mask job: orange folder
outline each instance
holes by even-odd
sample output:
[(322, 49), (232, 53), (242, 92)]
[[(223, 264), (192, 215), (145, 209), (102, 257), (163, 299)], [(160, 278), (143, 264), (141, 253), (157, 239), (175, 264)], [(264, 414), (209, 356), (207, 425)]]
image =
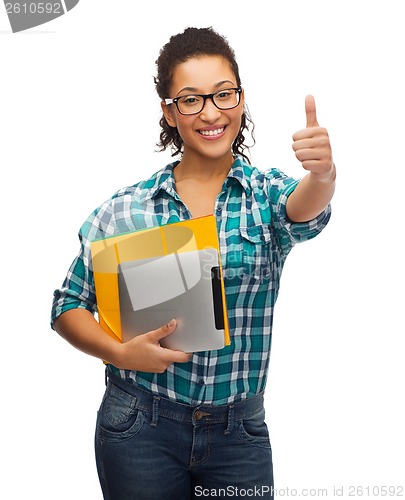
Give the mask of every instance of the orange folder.
[(177, 329), (161, 342), (163, 346), (188, 352), (218, 349), (230, 344), (229, 328), (217, 230), (215, 217), (211, 215), (96, 240), (91, 243), (92, 264), (94, 276), (100, 324), (109, 335), (123, 342), (136, 335), (158, 328), (173, 318), (177, 320)]

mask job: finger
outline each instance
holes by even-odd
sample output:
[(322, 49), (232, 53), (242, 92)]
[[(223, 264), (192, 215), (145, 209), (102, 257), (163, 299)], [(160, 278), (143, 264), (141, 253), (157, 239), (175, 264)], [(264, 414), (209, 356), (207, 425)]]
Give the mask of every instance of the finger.
[(310, 160), (320, 160), (324, 159), (324, 154), (320, 151), (315, 151), (312, 149), (301, 149), (295, 152), (297, 159), (301, 162), (302, 162)]
[(165, 337), (166, 337), (170, 334), (176, 329), (177, 323), (175, 319), (172, 319), (170, 322), (157, 329), (153, 331), (149, 332), (149, 336), (151, 337), (154, 342), (158, 342)]
[[(329, 135), (327, 129), (317, 126), (319, 127), (312, 127), (303, 129), (295, 133), (292, 137), (293, 141), (297, 143), (303, 140), (311, 140), (312, 142), (311, 147), (322, 146), (322, 147), (330, 145)], [(313, 141), (316, 140), (316, 142)]]
[(305, 108), (307, 124), (306, 125), (307, 128), (311, 127), (315, 127), (319, 126), (317, 119), (316, 112), (316, 107), (314, 98), (312, 95), (308, 95), (305, 99)]
[(313, 148), (316, 144), (313, 139), (312, 136), (311, 138), (294, 140), (294, 141), (292, 145), (292, 149), (297, 152), (298, 151), (304, 149), (309, 149)]
[(177, 363), (185, 363), (191, 360), (192, 354), (183, 352), (184, 351), (178, 351), (169, 349), (165, 349), (164, 358), (165, 356), (166, 362), (169, 365), (176, 362)]
[(161, 352), (159, 354), (159, 358), (152, 370), (147, 370), (153, 373), (164, 373), (171, 364), (175, 363), (185, 363), (190, 361), (191, 355), (185, 353), (180, 351), (174, 351), (169, 349), (161, 348)]

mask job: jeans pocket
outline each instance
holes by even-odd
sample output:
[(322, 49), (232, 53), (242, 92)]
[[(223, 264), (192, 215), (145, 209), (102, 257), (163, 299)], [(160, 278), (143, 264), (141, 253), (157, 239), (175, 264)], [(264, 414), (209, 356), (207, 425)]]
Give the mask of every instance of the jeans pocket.
[(270, 278), (270, 253), (269, 249), (271, 238), (271, 228), (268, 226), (251, 226), (249, 227), (241, 227), (240, 232), (242, 237), (243, 247), (243, 267), (245, 278), (262, 281)]
[(265, 411), (264, 408), (254, 415), (248, 418), (241, 420), (238, 427), (238, 435), (241, 440), (247, 443), (263, 447), (270, 447), (270, 443), (268, 429), (264, 419), (265, 415)]
[(112, 440), (130, 437), (136, 434), (140, 430), (145, 419), (143, 412), (136, 408), (136, 397), (109, 383), (106, 390), (98, 415), (98, 420), (97, 424), (101, 438)]

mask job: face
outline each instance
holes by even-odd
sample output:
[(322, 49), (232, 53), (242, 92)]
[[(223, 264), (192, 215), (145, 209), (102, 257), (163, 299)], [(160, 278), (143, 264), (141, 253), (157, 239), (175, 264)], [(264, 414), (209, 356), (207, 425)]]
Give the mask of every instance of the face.
[[(206, 100), (203, 110), (197, 114), (187, 116), (180, 114), (175, 104), (168, 105), (162, 104), (162, 110), (169, 125), (177, 128), (184, 145), (184, 151), (183, 158), (215, 159), (219, 160), (225, 158), (230, 160), (232, 156), (231, 147), (240, 130), (243, 107), (243, 92), (239, 105), (235, 108), (227, 110), (219, 110), (210, 99)], [(169, 97), (173, 98), (190, 94), (209, 94), (238, 86), (235, 76), (228, 61), (220, 56), (204, 56), (192, 58), (176, 66), (173, 75), (173, 83)]]

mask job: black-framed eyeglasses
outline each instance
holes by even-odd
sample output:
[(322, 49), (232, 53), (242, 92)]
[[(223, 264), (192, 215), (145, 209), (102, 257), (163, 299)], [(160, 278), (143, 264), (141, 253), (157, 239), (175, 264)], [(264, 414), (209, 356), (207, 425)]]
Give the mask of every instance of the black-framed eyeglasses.
[(177, 97), (173, 99), (168, 98), (164, 100), (166, 105), (175, 104), (180, 114), (185, 115), (191, 115), (200, 113), (204, 108), (206, 100), (210, 99), (217, 108), (221, 110), (226, 110), (234, 108), (238, 106), (240, 102), (240, 98), (242, 91), (242, 87), (230, 88), (221, 90), (211, 94), (190, 94)]

